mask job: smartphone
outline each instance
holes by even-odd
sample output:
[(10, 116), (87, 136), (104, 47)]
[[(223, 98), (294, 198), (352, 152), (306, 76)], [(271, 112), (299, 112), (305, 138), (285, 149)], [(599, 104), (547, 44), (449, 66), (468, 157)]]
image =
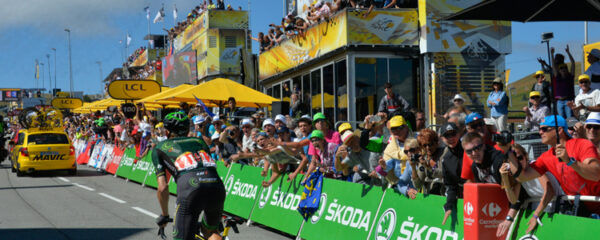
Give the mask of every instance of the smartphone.
[(372, 124), (373, 123), (381, 121), (381, 117), (377, 115), (373, 115), (369, 120)]

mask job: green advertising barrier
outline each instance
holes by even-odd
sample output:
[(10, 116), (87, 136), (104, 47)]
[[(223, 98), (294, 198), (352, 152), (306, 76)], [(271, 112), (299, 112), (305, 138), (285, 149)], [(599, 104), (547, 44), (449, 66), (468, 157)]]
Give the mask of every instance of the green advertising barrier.
[(381, 187), (365, 185), (324, 178), (320, 206), (317, 211), (304, 225), (301, 231), (301, 238), (306, 239), (366, 239), (373, 223), (377, 218), (377, 212), (380, 201), (383, 194)]
[(534, 240), (541, 239), (597, 239), (600, 235), (599, 220), (590, 218), (586, 218), (560, 214), (552, 214), (544, 213), (540, 219), (543, 225), (543, 226), (538, 225), (536, 229), (529, 234), (525, 234), (528, 227), (528, 222), (532, 217), (534, 210), (528, 208), (515, 222), (517, 225), (510, 239), (530, 239)]
[(117, 170), (116, 175), (128, 179), (131, 172), (131, 170), (134, 164), (136, 154), (134, 148), (127, 148), (124, 153), (119, 166)]
[(219, 176), (223, 182), (224, 182), (228, 174), (229, 170), (230, 169), (225, 166), (223, 161), (217, 161), (216, 164), (216, 169)]
[(300, 183), (304, 177), (303, 175), (298, 175), (293, 181), (289, 182), (287, 180), (287, 175), (283, 175), (268, 188), (263, 188), (255, 205), (251, 216), (251, 220), (289, 234), (296, 235), (299, 230), (303, 220), (300, 213), (297, 210), (304, 188)]
[(225, 202), (224, 209), (227, 212), (238, 216), (247, 219), (249, 218), (257, 197), (262, 189), (262, 182), (264, 178), (261, 174), (262, 168), (254, 167), (235, 163), (230, 166), (229, 174), (224, 182), (227, 195)]
[[(144, 185), (156, 188), (158, 187), (158, 184), (156, 174), (156, 170), (154, 164), (151, 162), (150, 167), (149, 165), (147, 176), (145, 182), (144, 180)], [(151, 161), (151, 159), (149, 160)]]
[(152, 164), (152, 150), (151, 150), (141, 159), (140, 159), (133, 165), (130, 173), (128, 177), (131, 181), (134, 181), (140, 183), (144, 183), (144, 181), (148, 172), (149, 168)]
[[(425, 196), (421, 194), (417, 195), (416, 199), (412, 200), (406, 197), (394, 189), (387, 189), (378, 214), (378, 219), (374, 223), (369, 240), (412, 239), (452, 239), (456, 240), (463, 239), (463, 212), (462, 207), (451, 217), (447, 221), (445, 225), (441, 224), (445, 214), (443, 208), (446, 201), (445, 197), (434, 195)], [(462, 200), (459, 200), (457, 205), (462, 206)]]

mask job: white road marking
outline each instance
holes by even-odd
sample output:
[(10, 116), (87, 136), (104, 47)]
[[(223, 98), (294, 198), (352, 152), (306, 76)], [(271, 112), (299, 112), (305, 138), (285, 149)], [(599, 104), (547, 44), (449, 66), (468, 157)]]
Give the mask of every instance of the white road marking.
[(132, 209), (133, 209), (148, 216), (155, 218), (157, 218), (160, 216), (156, 214), (142, 208), (138, 207), (132, 207)]
[(63, 181), (66, 182), (70, 182), (70, 180), (63, 177), (58, 177), (58, 179)]
[(82, 188), (89, 191), (95, 191), (95, 189), (88, 187), (87, 186), (76, 183), (74, 183), (72, 184), (78, 187)]
[(119, 203), (123, 204), (127, 202), (125, 201), (112, 196), (105, 193), (99, 193), (99, 195), (100, 195), (107, 198)]

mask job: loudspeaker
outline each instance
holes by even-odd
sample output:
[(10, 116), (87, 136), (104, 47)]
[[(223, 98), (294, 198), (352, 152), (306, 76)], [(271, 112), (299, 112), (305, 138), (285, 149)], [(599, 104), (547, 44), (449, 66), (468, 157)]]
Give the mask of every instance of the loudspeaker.
[(290, 102), (285, 102), (281, 101), (279, 102), (273, 102), (272, 105), (272, 115), (273, 117), (277, 115), (277, 114), (281, 114), (285, 116), (285, 115), (289, 115)]

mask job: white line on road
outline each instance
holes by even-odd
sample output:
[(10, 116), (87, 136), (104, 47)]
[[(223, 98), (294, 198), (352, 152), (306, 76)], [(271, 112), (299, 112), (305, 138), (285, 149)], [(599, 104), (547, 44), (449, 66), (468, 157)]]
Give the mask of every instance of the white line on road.
[(139, 212), (154, 218), (158, 218), (160, 216), (156, 214), (142, 208), (138, 207), (133, 207), (131, 208)]
[(63, 177), (58, 177), (58, 179), (63, 181), (65, 182), (69, 182), (71, 181)]
[(78, 187), (82, 188), (89, 191), (95, 191), (95, 189), (88, 187), (87, 186), (76, 183), (74, 183), (72, 184)]
[(127, 202), (125, 201), (112, 196), (105, 193), (99, 193), (99, 195), (100, 195), (107, 198), (119, 203), (123, 204)]

